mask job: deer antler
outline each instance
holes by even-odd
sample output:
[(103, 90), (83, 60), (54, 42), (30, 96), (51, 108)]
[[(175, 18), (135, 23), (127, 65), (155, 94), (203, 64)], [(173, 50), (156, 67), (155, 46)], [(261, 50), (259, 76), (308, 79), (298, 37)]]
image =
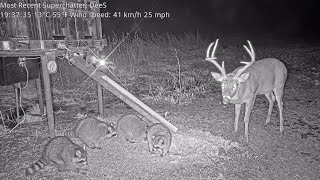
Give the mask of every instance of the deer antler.
[[(224, 65), (224, 61), (222, 61), (222, 66), (221, 66), (214, 60), (217, 59), (214, 55), (216, 49), (218, 44), (219, 39), (217, 39), (217, 40), (209, 45), (207, 51), (206, 55), (206, 59), (204, 59), (214, 64), (220, 71), (223, 77), (226, 77), (226, 73)], [(213, 50), (211, 54), (211, 56), (209, 56), (210, 52), (210, 50), (213, 44), (215, 44)]]
[(245, 65), (245, 66), (238, 70), (235, 76), (233, 77), (239, 77), (242, 73), (244, 71), (255, 62), (255, 54), (252, 46), (249, 40), (247, 40), (248, 43), (250, 47), (250, 51), (247, 47), (248, 46), (243, 45), (246, 50), (250, 56), (251, 57), (251, 61), (249, 62), (239, 62), (247, 65)]

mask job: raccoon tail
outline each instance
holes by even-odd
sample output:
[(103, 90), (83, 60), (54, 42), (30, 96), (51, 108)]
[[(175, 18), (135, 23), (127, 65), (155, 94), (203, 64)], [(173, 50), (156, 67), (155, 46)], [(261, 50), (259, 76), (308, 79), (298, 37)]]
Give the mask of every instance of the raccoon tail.
[(71, 130), (67, 130), (64, 132), (64, 136), (69, 137), (76, 137), (76, 136), (73, 129)]
[(27, 176), (33, 175), (35, 173), (41, 169), (42, 169), (47, 165), (45, 160), (42, 158), (39, 159), (39, 160), (26, 169), (25, 174)]

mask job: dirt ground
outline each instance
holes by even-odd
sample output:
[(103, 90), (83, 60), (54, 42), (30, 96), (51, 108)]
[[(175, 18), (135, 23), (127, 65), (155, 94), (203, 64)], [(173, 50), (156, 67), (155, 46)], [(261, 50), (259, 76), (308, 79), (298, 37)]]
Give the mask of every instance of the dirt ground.
[[(235, 134), (233, 128), (234, 109), (233, 105), (221, 105), (221, 91), (218, 83), (213, 82), (213, 91), (208, 92), (206, 97), (193, 99), (192, 103), (180, 106), (167, 103), (159, 103), (145, 102), (159, 113), (168, 112), (168, 120), (179, 128), (179, 132), (174, 134), (172, 147), (168, 156), (151, 155), (148, 151), (146, 142), (133, 143), (127, 143), (120, 136), (104, 141), (102, 150), (88, 149), (89, 173), (85, 175), (69, 172), (60, 173), (53, 167), (47, 167), (30, 178), (33, 179), (208, 179), (233, 180), (264, 179), (315, 180), (320, 179), (320, 100), (319, 96), (320, 88), (319, 80), (320, 60), (320, 48), (302, 46), (278, 47), (258, 46), (256, 50), (258, 58), (269, 57), (277, 57), (286, 63), (289, 73), (284, 96), (284, 135), (279, 133), (279, 118), (277, 106), (274, 107), (271, 119), (271, 125), (263, 126), (267, 115), (268, 101), (264, 96), (258, 96), (249, 122), (249, 143), (245, 142), (244, 134), (243, 111), (239, 122), (239, 131)], [(24, 175), (24, 169), (39, 159), (43, 147), (48, 140), (47, 124), (43, 122), (25, 124), (8, 134), (2, 134), (0, 138), (0, 179), (27, 179)], [(55, 111), (56, 125), (56, 134), (60, 134), (65, 130), (73, 127), (78, 120), (75, 116), (83, 110), (78, 104), (71, 108), (60, 108), (60, 111)], [(105, 119), (109, 122), (115, 122), (122, 115), (135, 112), (122, 103), (116, 102), (107, 106), (105, 110)], [(205, 68), (209, 66), (199, 59), (191, 59), (185, 64), (191, 68)], [(6, 103), (3, 98), (12, 92), (11, 88), (1, 89), (2, 104)], [(86, 108), (98, 109), (96, 102), (85, 104)], [(225, 55), (229, 52), (227, 47), (224, 51)], [(219, 57), (223, 57), (223, 53), (218, 53)], [(72, 93), (82, 94), (76, 90)]]

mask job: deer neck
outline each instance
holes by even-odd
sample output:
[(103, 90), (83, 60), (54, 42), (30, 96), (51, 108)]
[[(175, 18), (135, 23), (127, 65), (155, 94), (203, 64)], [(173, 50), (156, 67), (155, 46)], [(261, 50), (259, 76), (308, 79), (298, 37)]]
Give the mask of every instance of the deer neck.
[(234, 93), (230, 100), (230, 103), (235, 104), (241, 104), (246, 102), (247, 96), (251, 94), (251, 92), (250, 94), (251, 89), (248, 84), (248, 81), (246, 81), (244, 82), (239, 84), (237, 91)]

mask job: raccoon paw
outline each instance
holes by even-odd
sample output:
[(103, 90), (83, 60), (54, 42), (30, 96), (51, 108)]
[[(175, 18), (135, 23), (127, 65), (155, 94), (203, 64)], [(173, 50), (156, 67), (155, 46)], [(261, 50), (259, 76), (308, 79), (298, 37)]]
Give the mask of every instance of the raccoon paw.
[(95, 144), (93, 143), (89, 144), (91, 145), (87, 145), (90, 149), (94, 149), (97, 148)]
[(130, 143), (135, 143), (135, 140), (131, 138), (132, 139), (126, 138), (126, 142), (127, 141)]
[(83, 168), (81, 170), (80, 168), (78, 172), (83, 175), (88, 175), (89, 171), (89, 169)]
[(57, 168), (59, 172), (61, 172), (65, 171), (65, 167), (61, 165), (57, 165), (59, 166)]
[(102, 147), (100, 146), (95, 146), (95, 149), (102, 149)]

